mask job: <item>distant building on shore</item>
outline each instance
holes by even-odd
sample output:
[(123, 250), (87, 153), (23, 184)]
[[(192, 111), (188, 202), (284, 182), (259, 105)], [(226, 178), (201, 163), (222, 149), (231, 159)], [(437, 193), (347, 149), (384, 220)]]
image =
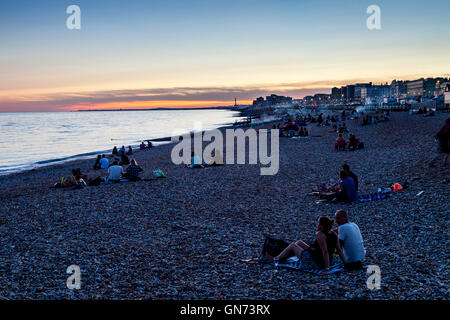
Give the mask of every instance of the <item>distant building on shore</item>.
[(256, 108), (272, 107), (279, 106), (287, 106), (292, 105), (293, 101), (292, 97), (282, 96), (280, 96), (273, 94), (269, 96), (266, 96), (266, 100), (265, 101), (263, 97), (258, 97), (258, 98), (254, 100), (252, 106)]

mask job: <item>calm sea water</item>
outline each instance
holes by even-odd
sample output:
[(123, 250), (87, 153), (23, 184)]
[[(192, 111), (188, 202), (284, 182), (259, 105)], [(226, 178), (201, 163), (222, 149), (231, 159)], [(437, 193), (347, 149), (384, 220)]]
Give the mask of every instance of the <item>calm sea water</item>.
[(200, 120), (202, 129), (207, 130), (234, 122), (239, 113), (227, 110), (185, 110), (161, 111), (125, 111), (91, 112), (58, 112), (26, 113), (0, 113), (0, 174), (29, 169), (51, 163), (65, 161), (77, 158), (91, 157), (96, 154), (111, 150), (115, 146), (138, 146), (142, 140), (172, 136), (175, 130), (186, 133), (196, 129), (196, 122)]

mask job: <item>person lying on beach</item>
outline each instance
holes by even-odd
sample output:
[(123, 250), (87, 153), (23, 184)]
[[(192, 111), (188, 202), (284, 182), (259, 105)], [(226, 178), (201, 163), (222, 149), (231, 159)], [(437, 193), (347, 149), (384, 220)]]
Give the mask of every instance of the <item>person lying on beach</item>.
[(81, 168), (76, 168), (78, 169), (72, 169), (72, 176), (66, 176), (61, 178), (60, 182), (54, 184), (51, 188), (57, 188), (80, 187), (80, 188), (86, 185), (87, 185), (88, 177), (84, 174), (81, 173)]
[(345, 264), (345, 257), (340, 246), (337, 235), (332, 229), (334, 221), (326, 216), (321, 216), (318, 220), (316, 227), (315, 241), (310, 245), (301, 240), (292, 243), (276, 257), (272, 257), (268, 254), (266, 254), (266, 259), (273, 261), (281, 261), (294, 255), (298, 257), (304, 267), (309, 268), (318, 268), (323, 270), (322, 274), (326, 274), (328, 269), (332, 263), (333, 255), (336, 250)]
[(130, 165), (126, 168), (125, 172), (123, 175), (123, 177), (131, 181), (139, 181), (142, 179), (139, 177), (139, 173), (143, 171), (143, 170), (137, 163), (135, 159), (131, 159)]
[(93, 167), (94, 171), (95, 170), (101, 169), (101, 165), (100, 160), (101, 162), (102, 156), (100, 155), (98, 155), (96, 159), (96, 161)]
[(338, 138), (337, 138), (335, 143), (334, 148), (336, 151), (342, 150), (345, 151), (346, 146), (346, 142), (344, 138), (342, 133), (339, 133)]
[(343, 258), (345, 269), (352, 270), (362, 270), (363, 268), (362, 263), (365, 257), (366, 251), (363, 244), (363, 239), (359, 227), (355, 223), (349, 222), (347, 212), (341, 209), (336, 211), (335, 216), (335, 220), (338, 228), (334, 230), (338, 235), (339, 243), (343, 250), (344, 260)]
[(99, 162), (100, 162), (100, 168), (103, 169), (107, 169), (109, 166), (109, 161), (106, 157), (106, 155), (102, 155), (102, 156)]
[(120, 166), (118, 161), (114, 161), (112, 165), (108, 169), (108, 174), (109, 174), (107, 178), (105, 178), (105, 182), (119, 182), (123, 173), (123, 168)]

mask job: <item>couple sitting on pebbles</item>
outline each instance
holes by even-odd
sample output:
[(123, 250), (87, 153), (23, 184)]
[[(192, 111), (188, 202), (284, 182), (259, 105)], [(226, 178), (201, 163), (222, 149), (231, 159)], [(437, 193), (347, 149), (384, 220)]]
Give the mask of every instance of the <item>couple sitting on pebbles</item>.
[(354, 151), (358, 149), (362, 149), (364, 148), (364, 144), (355, 135), (351, 133), (349, 135), (349, 141), (347, 142), (344, 138), (342, 133), (339, 133), (334, 146), (335, 151), (346, 151), (348, 146), (348, 151)]
[(351, 171), (348, 164), (343, 164), (339, 176), (340, 177), (339, 181), (328, 187), (324, 183), (318, 184), (318, 191), (313, 191), (311, 195), (318, 195), (320, 199), (326, 199), (331, 201), (344, 202), (352, 202), (358, 200), (358, 179), (356, 175)]
[(118, 161), (114, 161), (112, 165), (108, 169), (108, 176), (104, 180), (105, 183), (112, 182), (119, 182), (124, 179), (131, 181), (140, 181), (139, 173), (143, 171), (143, 170), (137, 163), (135, 159), (131, 159), (130, 165), (124, 171), (122, 166), (120, 165)]
[(318, 219), (317, 226), (317, 231), (315, 237), (315, 241), (310, 245), (301, 240), (292, 243), (277, 256), (272, 258), (267, 252), (265, 258), (271, 261), (281, 261), (295, 255), (301, 262), (303, 266), (311, 268), (318, 268), (322, 270), (321, 274), (327, 274), (333, 260), (333, 255), (336, 250), (347, 270), (361, 270), (366, 251), (363, 245), (363, 240), (359, 228), (355, 223), (349, 222), (347, 213), (343, 210), (337, 210), (335, 214), (335, 218), (338, 228), (332, 230), (334, 221), (326, 216), (322, 216)]
[(200, 157), (193, 152), (191, 154), (191, 160), (189, 164), (186, 164), (186, 167), (191, 168), (202, 168), (210, 166), (219, 166), (223, 165), (223, 157), (220, 151), (219, 150), (215, 150), (215, 155), (213, 159), (210, 163), (205, 163), (204, 165), (200, 159)]

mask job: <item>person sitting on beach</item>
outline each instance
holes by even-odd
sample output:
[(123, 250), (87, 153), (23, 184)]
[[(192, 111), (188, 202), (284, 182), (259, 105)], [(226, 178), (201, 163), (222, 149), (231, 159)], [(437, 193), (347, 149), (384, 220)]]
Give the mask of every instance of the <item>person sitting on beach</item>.
[(135, 159), (131, 159), (130, 165), (126, 168), (124, 175), (124, 177), (130, 180), (131, 181), (139, 181), (142, 179), (139, 177), (139, 173), (143, 171), (143, 170), (137, 163)]
[(362, 270), (363, 268), (362, 263), (365, 257), (366, 251), (363, 244), (363, 239), (359, 227), (355, 223), (349, 222), (347, 213), (342, 209), (336, 211), (335, 216), (335, 220), (338, 227), (336, 231), (338, 235), (339, 243), (343, 250), (344, 260), (343, 258), (344, 264), (346, 269), (353, 270)]
[(360, 144), (361, 144), (360, 139), (356, 138), (357, 137), (353, 134), (350, 134), (349, 138), (348, 149), (349, 151), (353, 151), (359, 148)]
[(98, 155), (96, 159), (96, 161), (93, 167), (94, 171), (95, 170), (101, 169), (101, 165), (100, 160), (101, 162), (102, 156), (100, 155)]
[(338, 138), (336, 140), (334, 148), (336, 151), (341, 150), (345, 151), (346, 146), (346, 142), (344, 138), (342, 133), (339, 133)]
[(121, 159), (119, 164), (122, 165), (129, 165), (130, 163), (130, 161), (128, 157), (124, 152), (121, 156)]
[(326, 274), (328, 269), (332, 263), (333, 259), (333, 255), (336, 250), (343, 261), (345, 262), (345, 258), (339, 243), (337, 234), (331, 230), (334, 222), (333, 220), (325, 216), (321, 216), (318, 220), (316, 227), (315, 241), (310, 245), (301, 240), (292, 243), (276, 257), (272, 257), (268, 254), (266, 254), (266, 259), (278, 262), (290, 257), (294, 255), (298, 257), (303, 267), (309, 269), (314, 268), (325, 269), (321, 274)]
[[(447, 163), (448, 158), (450, 153), (449, 140), (450, 142), (450, 118), (447, 118), (445, 125), (443, 126), (439, 132), (435, 135), (435, 139), (437, 140), (439, 148), (439, 152), (443, 154), (444, 154), (443, 161), (443, 163), (444, 167)], [(435, 167), (434, 163), (438, 160), (441, 155), (440, 154), (434, 158), (430, 163), (430, 167)]]
[(100, 160), (100, 168), (103, 169), (107, 169), (109, 166), (109, 162), (107, 158), (106, 159), (106, 155), (102, 155), (101, 159)]
[(152, 148), (153, 146), (152, 142), (149, 140), (147, 140), (147, 148)]
[(304, 129), (304, 135), (305, 137), (309, 136), (309, 133), (306, 127)]
[(146, 148), (146, 146), (144, 142), (142, 141), (140, 145), (140, 149), (142, 150)]
[(130, 145), (128, 148), (128, 152), (127, 150), (126, 155), (132, 155), (133, 153), (132, 147)]
[(334, 197), (335, 197), (337, 201), (344, 202), (351, 202), (356, 201), (358, 197), (357, 193), (353, 179), (349, 176), (347, 171), (343, 170), (340, 173), (340, 180), (339, 185), (340, 191), (335, 194)]
[(114, 146), (112, 151), (112, 155), (118, 155), (118, 150), (116, 146)]
[(198, 156), (193, 152), (191, 154), (191, 161), (189, 167), (192, 168), (203, 168), (202, 162)]
[(108, 172), (109, 175), (108, 176), (105, 180), (105, 182), (109, 182), (110, 181), (115, 182), (119, 182), (123, 173), (123, 168), (120, 166), (118, 161), (114, 161), (112, 165), (112, 166), (109, 167)]
[(121, 156), (125, 154), (126, 150), (124, 146), (124, 145), (120, 148), (119, 152), (119, 156)]
[(348, 164), (345, 163), (342, 165), (342, 169), (347, 172), (348, 177), (349, 177), (354, 180), (353, 181), (355, 186), (355, 190), (358, 191), (358, 179), (356, 175), (351, 171), (350, 172), (350, 168)]

